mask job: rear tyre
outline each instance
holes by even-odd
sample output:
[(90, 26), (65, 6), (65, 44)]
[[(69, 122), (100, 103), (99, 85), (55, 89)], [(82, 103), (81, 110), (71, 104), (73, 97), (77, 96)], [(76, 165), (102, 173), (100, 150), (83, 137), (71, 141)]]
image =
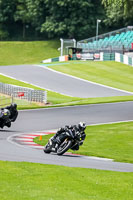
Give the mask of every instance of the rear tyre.
[(72, 141), (70, 140), (65, 140), (59, 147), (57, 150), (57, 155), (61, 155), (65, 153), (72, 145)]

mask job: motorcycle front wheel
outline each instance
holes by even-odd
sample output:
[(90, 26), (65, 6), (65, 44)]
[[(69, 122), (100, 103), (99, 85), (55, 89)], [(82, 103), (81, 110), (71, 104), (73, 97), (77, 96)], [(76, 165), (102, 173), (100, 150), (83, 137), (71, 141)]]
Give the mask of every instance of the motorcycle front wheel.
[(49, 143), (45, 145), (43, 151), (46, 153), (50, 153), (51, 151), (51, 145)]
[(72, 141), (70, 140), (65, 140), (59, 147), (57, 150), (57, 155), (61, 155), (65, 153), (72, 145)]

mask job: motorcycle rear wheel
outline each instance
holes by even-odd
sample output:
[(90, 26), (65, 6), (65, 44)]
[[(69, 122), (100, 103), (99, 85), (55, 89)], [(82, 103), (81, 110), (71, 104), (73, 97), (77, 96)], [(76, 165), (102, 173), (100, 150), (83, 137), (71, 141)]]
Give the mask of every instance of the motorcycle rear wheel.
[(59, 147), (57, 150), (57, 155), (63, 155), (72, 145), (72, 141), (70, 140), (65, 140)]

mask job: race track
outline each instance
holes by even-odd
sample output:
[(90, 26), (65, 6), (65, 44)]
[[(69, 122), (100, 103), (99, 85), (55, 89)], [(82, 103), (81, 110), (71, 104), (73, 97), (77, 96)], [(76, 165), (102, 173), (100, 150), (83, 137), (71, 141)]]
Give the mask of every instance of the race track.
[(70, 96), (76, 97), (89, 98), (100, 97), (121, 96), (133, 95), (133, 93), (124, 91), (117, 89), (105, 86), (91, 82), (80, 79), (64, 74), (58, 72), (50, 69), (46, 67), (39, 65), (21, 65), (17, 66), (0, 66), (0, 73), (4, 74), (17, 79), (17, 80), (21, 80), (49, 90), (53, 91)]
[[(133, 164), (113, 162), (112, 160), (108, 160), (89, 157), (85, 156), (71, 155), (58, 156), (51, 154), (50, 155), (44, 154), (42, 150), (39, 150), (21, 146), (12, 142), (12, 135), (20, 135), (26, 133), (32, 134), (38, 131), (44, 131), (58, 128), (67, 124), (76, 124), (80, 121), (85, 121), (87, 125), (91, 124), (108, 123), (122, 121), (128, 121), (133, 120), (133, 102), (122, 102), (124, 103), (100, 104), (68, 107), (31, 110), (23, 111), (19, 111), (19, 115), (17, 121), (13, 123), (11, 129), (5, 128), (0, 131), (0, 160), (19, 161), (23, 161), (39, 163), (61, 165), (74, 167), (93, 168), (97, 169), (118, 171), (129, 172), (133, 172)], [(8, 75), (24, 81), (27, 81), (38, 86), (51, 89), (51, 90), (58, 91), (60, 85), (62, 88), (61, 93), (68, 94), (68, 95), (84, 97), (105, 96), (113, 96), (130, 95), (130, 93), (117, 90), (99, 85), (98, 84), (94, 84), (53, 72), (44, 68), (32, 65), (26, 66), (0, 66), (0, 73)], [(50, 84), (54, 85), (55, 81), (59, 84), (55, 84), (56, 88), (50, 88)], [(95, 85), (95, 89), (91, 89)]]
[(29, 148), (24, 148), (16, 144), (10, 142), (9, 138), (15, 134), (30, 133), (36, 133), (36, 131), (41, 131), (58, 128), (67, 124), (73, 124), (77, 123), (82, 120), (86, 122), (87, 124), (106, 123), (117, 121), (133, 120), (133, 102), (126, 102), (122, 103), (91, 105), (70, 107), (60, 108), (56, 108), (36, 110), (23, 111), (19, 111), (19, 116), (16, 123), (14, 123), (10, 129), (0, 130), (0, 160), (20, 161), (24, 161), (40, 163), (61, 165), (75, 167), (79, 167), (100, 169), (118, 171), (129, 172), (133, 172), (133, 164), (124, 163), (120, 163), (114, 162), (110, 160), (98, 159), (91, 158), (86, 156), (79, 156), (73, 155), (75, 156), (68, 155), (62, 156), (58, 156), (51, 154), (50, 155), (44, 154), (42, 150), (35, 149)]

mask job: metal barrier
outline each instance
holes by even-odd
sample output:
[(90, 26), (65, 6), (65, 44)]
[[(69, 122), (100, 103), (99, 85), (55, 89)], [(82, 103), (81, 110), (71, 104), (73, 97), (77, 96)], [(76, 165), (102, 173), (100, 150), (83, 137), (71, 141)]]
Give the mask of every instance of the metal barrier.
[[(121, 34), (119, 33), (130, 31), (128, 30), (133, 30), (133, 26), (128, 26), (124, 28), (123, 28), (113, 31), (103, 34), (97, 36), (99, 37), (97, 39), (102, 39), (106, 37), (110, 37), (112, 35)], [(96, 41), (96, 37), (95, 35), (94, 37), (88, 38), (77, 42), (80, 43), (86, 43)]]
[(132, 37), (131, 40), (131, 41), (127, 39), (127, 36), (124, 36), (124, 40), (119, 39), (111, 40), (111, 37), (113, 37), (121, 34), (125, 32), (126, 33), (132, 31), (133, 31), (133, 26), (130, 26), (120, 29), (107, 33), (103, 34), (93, 37), (82, 40), (77, 42), (77, 47), (80, 48), (84, 49), (88, 49), (89, 52), (93, 51), (98, 52), (103, 51), (101, 52), (106, 52), (110, 53), (114, 52), (118, 52), (123, 54), (125, 52), (130, 50), (132, 41)]
[(29, 102), (38, 102), (46, 104), (47, 102), (47, 91), (39, 90), (29, 89), (31, 88), (20, 87), (13, 85), (8, 84), (0, 83), (0, 92), (1, 94), (5, 94), (10, 96), (13, 98), (11, 99), (16, 98), (23, 100), (27, 100)]
[(0, 107), (4, 107), (12, 103), (12, 97), (8, 96), (0, 96)]

